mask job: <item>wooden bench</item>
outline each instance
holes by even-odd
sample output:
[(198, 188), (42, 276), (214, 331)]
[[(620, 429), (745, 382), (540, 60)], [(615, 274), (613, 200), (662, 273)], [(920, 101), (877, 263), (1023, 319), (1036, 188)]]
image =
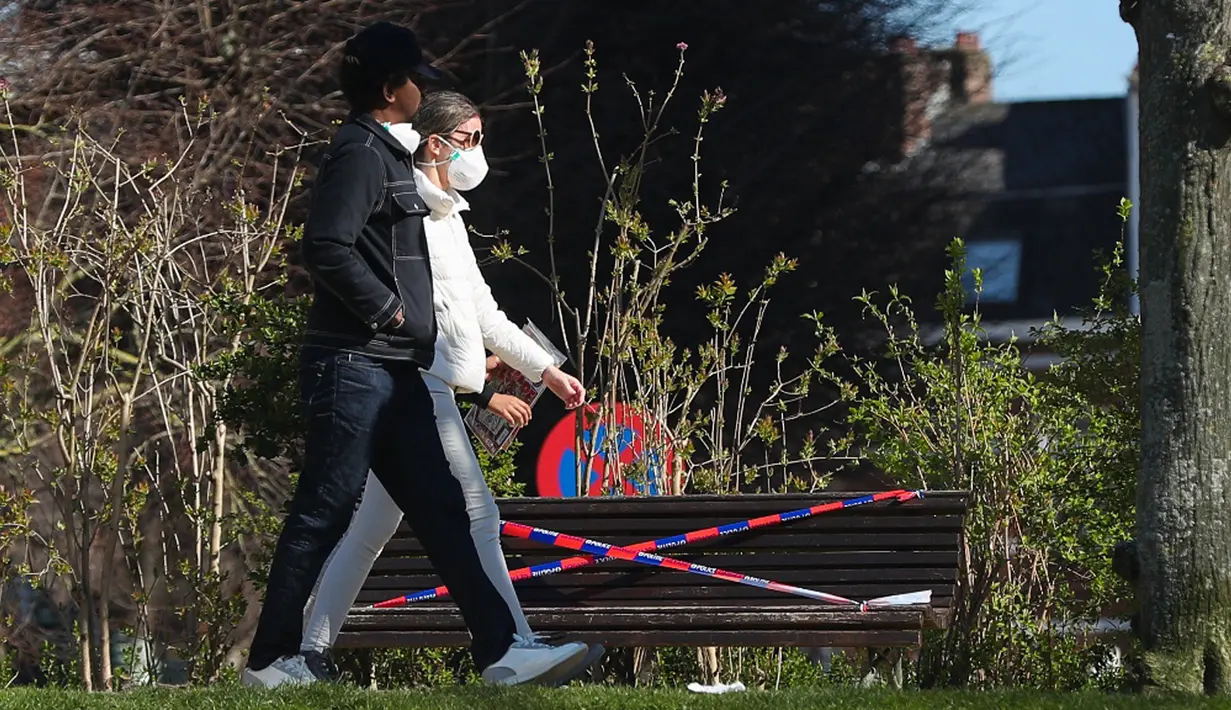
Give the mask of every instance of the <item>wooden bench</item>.
[[(859, 611), (695, 575), (614, 561), (516, 584), (530, 625), (538, 632), (615, 647), (714, 646), (792, 646), (850, 648), (912, 648), (920, 646), (924, 629), (945, 627), (954, 593), (966, 500), (966, 494), (943, 492), (905, 503), (875, 503), (663, 551), (670, 556), (860, 600), (931, 589), (931, 606)], [(509, 499), (498, 502), (503, 519), (622, 545), (856, 496), (847, 492), (818, 494), (566, 499)], [(404, 524), (377, 561), (338, 638), (340, 648), (443, 647), (468, 645), (469, 638), (454, 604), (447, 599), (384, 610), (364, 608), (373, 603), (440, 584), (414, 535)], [(510, 569), (569, 556), (571, 552), (523, 540), (504, 538)]]

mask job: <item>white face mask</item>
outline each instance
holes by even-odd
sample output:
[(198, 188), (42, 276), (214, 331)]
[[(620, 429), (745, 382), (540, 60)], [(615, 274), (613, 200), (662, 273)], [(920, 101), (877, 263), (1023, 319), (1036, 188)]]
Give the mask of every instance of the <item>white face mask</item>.
[(481, 145), (469, 150), (455, 150), (448, 167), (448, 173), (450, 185), (460, 191), (468, 191), (477, 188), (485, 178), (488, 173), (489, 168)]
[(435, 165), (448, 164), (447, 173), (450, 187), (463, 192), (475, 189), (485, 178), (488, 173), (489, 168), (481, 145), (471, 149), (465, 150), (459, 149), (446, 140), (437, 137), (442, 143), (452, 149), (452, 153), (443, 160), (430, 163), (423, 163), (423, 165)]
[(399, 123), (397, 124), (384, 124), (386, 129), (404, 146), (406, 150), (412, 154), (418, 149), (421, 139), (420, 135), (413, 127), (411, 123)]

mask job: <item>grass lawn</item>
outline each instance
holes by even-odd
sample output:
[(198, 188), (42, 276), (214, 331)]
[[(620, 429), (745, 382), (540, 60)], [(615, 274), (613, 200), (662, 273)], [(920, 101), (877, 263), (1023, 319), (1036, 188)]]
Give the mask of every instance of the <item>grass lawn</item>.
[(832, 708), (836, 710), (1148, 710), (1231, 708), (1231, 700), (1142, 697), (1119, 695), (1014, 693), (861, 691), (854, 689), (833, 689), (768, 692), (752, 691), (724, 696), (703, 697), (688, 692), (581, 687), (554, 690), (536, 689), (497, 690), (479, 687), (442, 690), (374, 692), (345, 687), (300, 689), (275, 693), (260, 693), (227, 687), (215, 689), (142, 691), (112, 695), (43, 690), (0, 690), (0, 710), (308, 710), (685, 710), (800, 710), (808, 708)]

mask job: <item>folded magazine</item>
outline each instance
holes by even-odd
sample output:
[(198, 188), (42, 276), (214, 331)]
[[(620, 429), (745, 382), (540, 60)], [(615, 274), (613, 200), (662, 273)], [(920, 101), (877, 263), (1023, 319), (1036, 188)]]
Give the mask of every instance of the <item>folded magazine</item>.
[[(507, 448), (519, 432), (499, 416), (483, 408), (476, 406), (470, 408), (464, 420), (474, 437), (491, 453), (496, 453)], [(533, 383), (523, 375), (502, 361), (490, 374), (489, 384), (495, 392), (514, 396), (533, 406), (546, 388), (542, 383)], [(563, 364), (566, 357), (534, 323), (529, 321), (521, 330), (548, 352), (556, 366)]]

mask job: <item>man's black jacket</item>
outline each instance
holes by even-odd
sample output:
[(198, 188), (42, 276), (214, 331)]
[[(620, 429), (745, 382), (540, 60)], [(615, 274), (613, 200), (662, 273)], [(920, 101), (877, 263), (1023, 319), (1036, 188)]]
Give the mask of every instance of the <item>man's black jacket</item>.
[[(313, 190), (310, 212), (303, 233), (302, 254), (316, 286), (305, 337), (306, 344), (350, 350), (381, 358), (408, 360), (426, 369), (432, 364), (437, 327), (433, 311), (433, 285), (422, 218), (430, 212), (415, 189), (411, 153), (370, 115), (353, 116), (338, 130), (321, 162)], [(398, 327), (392, 325), (399, 310), (404, 316)]]

